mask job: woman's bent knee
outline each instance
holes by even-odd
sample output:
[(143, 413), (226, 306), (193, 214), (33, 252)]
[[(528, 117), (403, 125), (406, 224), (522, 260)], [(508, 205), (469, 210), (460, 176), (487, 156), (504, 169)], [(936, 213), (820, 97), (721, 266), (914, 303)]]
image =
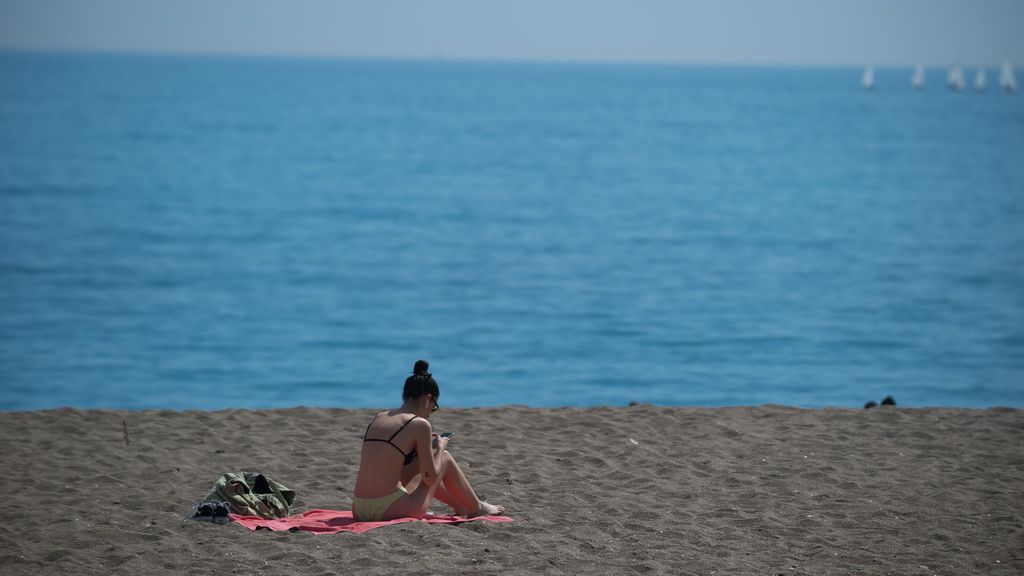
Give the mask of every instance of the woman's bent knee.
[(450, 469), (457, 466), (457, 465), (452, 455), (446, 450), (445, 450), (442, 456), (440, 467), (440, 472), (442, 477), (444, 477)]

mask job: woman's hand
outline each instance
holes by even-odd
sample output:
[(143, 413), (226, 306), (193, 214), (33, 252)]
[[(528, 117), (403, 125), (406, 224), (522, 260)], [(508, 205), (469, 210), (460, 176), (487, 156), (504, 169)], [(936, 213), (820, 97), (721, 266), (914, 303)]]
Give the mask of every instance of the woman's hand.
[(442, 437), (438, 434), (434, 433), (432, 435), (432, 444), (437, 451), (443, 452), (446, 448), (450, 439)]

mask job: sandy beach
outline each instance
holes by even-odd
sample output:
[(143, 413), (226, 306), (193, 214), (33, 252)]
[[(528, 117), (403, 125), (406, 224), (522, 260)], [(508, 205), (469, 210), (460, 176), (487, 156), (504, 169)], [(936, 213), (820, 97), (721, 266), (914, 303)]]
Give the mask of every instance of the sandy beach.
[(0, 435), (5, 461), (0, 478), (9, 489), (6, 522), (0, 530), (1, 574), (468, 574), (900, 574), (1024, 574), (1024, 412), (1013, 409), (798, 409), (779, 406), (723, 408), (667, 408), (642, 405), (622, 408), (542, 409), (515, 407), (441, 410), (433, 419), (435, 429), (458, 433), (450, 449), (482, 496), (507, 507), (513, 524), (470, 523), (453, 526), (412, 523), (379, 529), (362, 535), (252, 532), (236, 524), (218, 525), (187, 520), (190, 508), (224, 471), (259, 470), (297, 490), (296, 512), (314, 508), (349, 509), (362, 435), (372, 410), (310, 409), (211, 412), (60, 410), (0, 414)]

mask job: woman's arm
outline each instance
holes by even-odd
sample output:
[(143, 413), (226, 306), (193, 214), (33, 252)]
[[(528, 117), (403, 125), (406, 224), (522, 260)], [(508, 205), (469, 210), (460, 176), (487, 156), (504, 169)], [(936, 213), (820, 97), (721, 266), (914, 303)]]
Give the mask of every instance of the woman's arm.
[[(448, 442), (447, 438), (440, 438), (432, 433), (432, 428), (427, 420), (421, 418), (416, 424), (416, 445), (420, 470), (423, 480), (428, 486), (432, 486), (435, 480), (440, 476), (444, 452)], [(436, 436), (438, 440), (437, 451), (434, 451), (433, 441)]]

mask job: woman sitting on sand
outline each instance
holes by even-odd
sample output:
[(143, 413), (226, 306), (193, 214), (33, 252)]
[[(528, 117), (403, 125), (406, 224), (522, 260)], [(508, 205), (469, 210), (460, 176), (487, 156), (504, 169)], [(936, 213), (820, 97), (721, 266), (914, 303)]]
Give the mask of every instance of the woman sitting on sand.
[(474, 492), (460, 468), (447, 450), (448, 439), (433, 433), (428, 419), (438, 407), (439, 388), (429, 371), (429, 365), (425, 360), (415, 362), (414, 373), (405, 381), (402, 407), (378, 413), (371, 421), (364, 435), (360, 466), (353, 499), (353, 514), (360, 521), (377, 521), (408, 517), (420, 518), (425, 515), (433, 498), (437, 498), (451, 506), (458, 516), (472, 516), (503, 514), (504, 508), (481, 501)]

